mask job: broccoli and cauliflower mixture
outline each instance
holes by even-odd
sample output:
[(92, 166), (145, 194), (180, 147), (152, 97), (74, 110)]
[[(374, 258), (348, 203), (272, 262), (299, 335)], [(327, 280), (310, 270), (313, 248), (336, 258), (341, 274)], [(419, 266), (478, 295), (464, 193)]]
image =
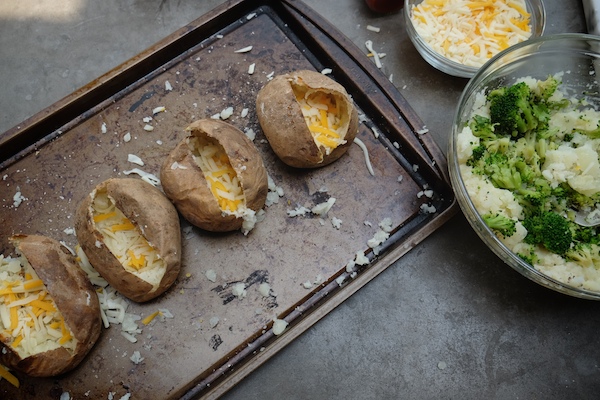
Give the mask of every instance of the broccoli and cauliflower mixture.
[(467, 124), (458, 135), (456, 145), (460, 171), (468, 194), (485, 223), (493, 230), (506, 247), (547, 276), (575, 287), (600, 292), (600, 228), (582, 226), (575, 222), (575, 211), (583, 211), (597, 216), (600, 212), (600, 164), (598, 160), (598, 151), (600, 147), (600, 112), (584, 99), (570, 97), (562, 84), (562, 73), (543, 80), (537, 80), (529, 77), (520, 79), (514, 84), (478, 93)]

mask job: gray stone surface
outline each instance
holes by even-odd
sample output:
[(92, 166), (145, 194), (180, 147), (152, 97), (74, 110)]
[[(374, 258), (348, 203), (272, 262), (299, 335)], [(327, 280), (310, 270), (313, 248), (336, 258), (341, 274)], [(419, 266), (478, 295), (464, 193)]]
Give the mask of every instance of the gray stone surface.
[[(597, 398), (600, 391), (600, 304), (554, 293), (527, 280), (502, 263), (482, 243), (460, 213), (440, 229), (226, 394), (225, 399), (542, 399)], [(0, 131), (6, 130), (106, 72), (216, 6), (221, 1), (67, 0), (60, 2), (25, 0), (3, 0), (0, 4)], [(361, 48), (369, 38), (380, 52), (386, 52), (383, 68), (415, 110), (445, 150), (454, 110), (466, 80), (447, 76), (424, 63), (408, 39), (400, 13), (382, 16), (370, 13), (362, 0), (304, 1), (332, 22)], [(586, 31), (580, 1), (547, 1), (547, 33)], [(368, 23), (382, 28), (378, 34), (366, 30)]]

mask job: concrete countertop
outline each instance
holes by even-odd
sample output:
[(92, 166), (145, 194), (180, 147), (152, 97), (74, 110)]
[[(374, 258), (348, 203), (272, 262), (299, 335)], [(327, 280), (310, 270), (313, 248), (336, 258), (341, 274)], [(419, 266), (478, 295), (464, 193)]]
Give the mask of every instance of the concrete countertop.
[[(600, 387), (600, 304), (553, 293), (516, 273), (486, 248), (460, 213), (225, 395), (225, 399), (540, 399), (597, 398)], [(150, 0), (64, 1), (4, 0), (0, 5), (0, 131), (4, 131), (113, 68), (218, 5), (221, 1), (164, 0), (158, 3)], [(467, 80), (446, 76), (423, 61), (407, 37), (401, 13), (380, 15), (370, 12), (362, 0), (304, 0), (362, 48), (366, 39), (371, 39), (378, 51), (385, 53), (383, 72), (389, 76), (445, 150), (455, 106)], [(581, 1), (547, 1), (547, 34), (586, 31)], [(368, 24), (382, 28), (379, 34), (365, 29)]]

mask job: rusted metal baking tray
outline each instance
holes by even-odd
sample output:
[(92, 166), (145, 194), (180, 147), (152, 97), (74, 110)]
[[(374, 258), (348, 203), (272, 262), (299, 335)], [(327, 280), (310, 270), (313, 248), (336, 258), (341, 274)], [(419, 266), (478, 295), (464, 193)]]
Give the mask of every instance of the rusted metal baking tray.
[[(456, 211), (453, 193), (447, 180), (445, 157), (405, 100), (365, 54), (315, 12), (299, 1), (230, 1), (178, 31), (146, 51), (0, 136), (0, 187), (1, 201), (0, 248), (5, 255), (12, 253), (6, 238), (15, 233), (35, 233), (50, 236), (73, 248), (77, 242), (71, 231), (76, 206), (99, 182), (137, 168), (157, 176), (163, 159), (183, 136), (185, 127), (195, 119), (209, 117), (231, 106), (235, 111), (227, 121), (243, 130), (251, 129), (257, 134), (254, 141), (274, 182), (284, 190), (279, 202), (266, 208), (266, 218), (246, 236), (239, 232), (215, 235), (193, 228), (183, 220), (183, 266), (179, 279), (167, 293), (147, 304), (130, 303), (127, 312), (144, 317), (159, 309), (167, 309), (174, 318), (158, 318), (148, 325), (139, 324), (136, 344), (125, 339), (116, 324), (104, 330), (97, 344), (80, 366), (66, 375), (50, 379), (34, 379), (19, 375), (20, 390), (0, 380), (0, 397), (14, 399), (55, 399), (66, 392), (73, 398), (120, 398), (130, 393), (132, 399), (213, 398), (225, 392), (438, 228)], [(262, 133), (255, 114), (255, 95), (271, 76), (299, 69), (326, 70), (351, 93), (361, 116), (358, 138), (366, 144), (375, 175), (369, 174), (362, 149), (354, 144), (346, 155), (329, 166), (312, 170), (298, 170), (284, 166), (273, 154)], [(332, 197), (337, 200), (326, 217), (308, 216), (289, 217), (287, 211), (300, 205), (310, 207)], [(390, 217), (394, 231), (377, 255), (367, 245), (384, 219)], [(372, 261), (351, 275), (345, 266), (360, 251)], [(282, 335), (274, 335), (271, 324), (276, 317), (290, 323)], [(238, 282), (246, 283), (246, 297), (234, 296), (232, 289)], [(146, 163), (143, 167), (128, 163), (128, 154), (136, 154)], [(269, 283), (272, 292), (266, 297), (258, 291), (260, 283)], [(138, 350), (143, 360), (136, 364), (129, 358)], [(152, 131), (145, 130), (144, 118), (151, 116)], [(206, 277), (208, 269), (217, 273), (214, 282)], [(421, 196), (424, 189), (433, 190), (434, 197)], [(166, 111), (153, 115), (153, 108), (164, 106)], [(338, 229), (332, 223), (333, 216), (342, 221)], [(249, 64), (255, 64), (255, 73), (249, 74)], [(252, 45), (250, 52), (235, 51)], [(241, 113), (245, 107), (250, 111), (244, 118)]]

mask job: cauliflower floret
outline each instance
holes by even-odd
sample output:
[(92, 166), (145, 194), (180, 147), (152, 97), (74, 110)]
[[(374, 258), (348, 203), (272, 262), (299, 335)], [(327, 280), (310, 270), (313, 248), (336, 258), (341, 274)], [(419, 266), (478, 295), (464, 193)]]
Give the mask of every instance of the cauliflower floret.
[(471, 128), (467, 126), (462, 131), (457, 137), (457, 143), (456, 141), (458, 159), (460, 164), (465, 164), (472, 155), (474, 148), (480, 145), (480, 138), (476, 137), (472, 132)]
[(511, 191), (504, 189), (497, 188), (490, 182), (481, 175), (474, 174), (470, 166), (461, 165), (461, 173), (467, 191), (469, 196), (473, 202), (475, 207), (481, 215), (492, 213), (501, 212), (510, 218), (523, 219), (523, 209), (514, 196)]
[(516, 254), (520, 254), (519, 246), (523, 244), (523, 241), (528, 232), (519, 220), (515, 224), (516, 232), (509, 237), (505, 237), (499, 234), (498, 237), (504, 244), (511, 251)]
[(600, 165), (597, 152), (588, 143), (577, 148), (564, 144), (555, 150), (548, 150), (546, 154), (546, 160), (542, 168), (542, 173), (544, 177), (550, 181), (553, 187), (557, 186), (561, 183), (566, 182), (576, 191), (585, 195), (591, 196), (600, 191)]

